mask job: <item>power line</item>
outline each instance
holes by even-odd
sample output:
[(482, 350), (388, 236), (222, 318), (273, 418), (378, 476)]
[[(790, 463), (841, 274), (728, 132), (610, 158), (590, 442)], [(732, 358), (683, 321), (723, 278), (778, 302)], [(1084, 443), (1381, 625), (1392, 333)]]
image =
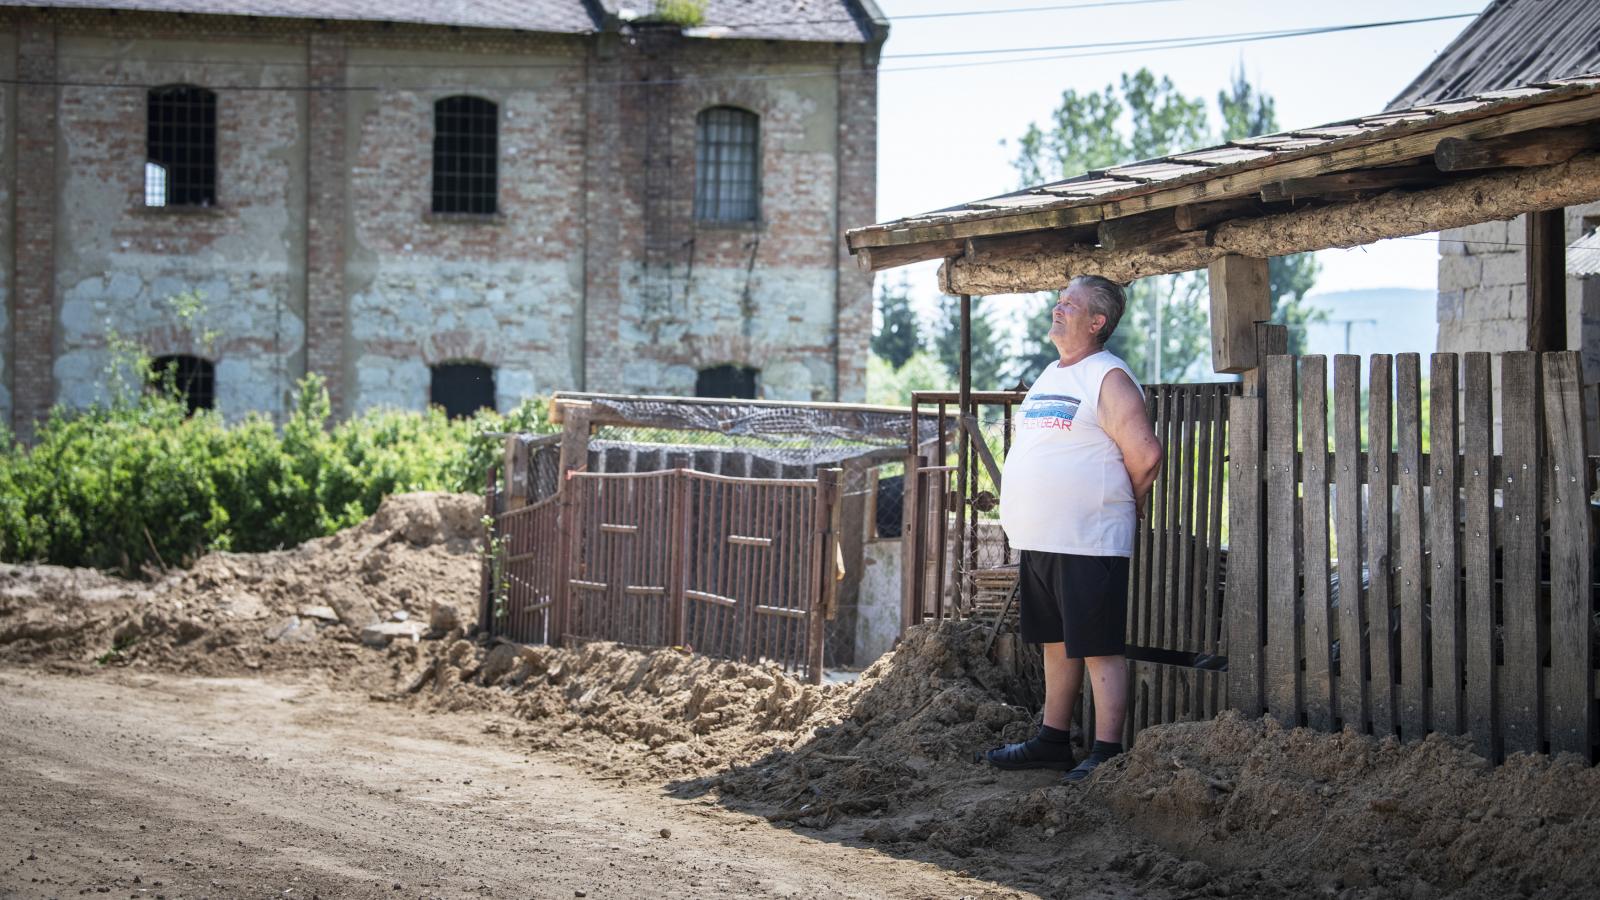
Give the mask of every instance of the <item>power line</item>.
[(1146, 49), (1158, 49), (1157, 45), (1195, 41), (1247, 42), (1277, 38), (1304, 36), (1469, 18), (1475, 18), (1478, 13), (1462, 13), (1429, 17), (1266, 31), (1226, 33), (1165, 38), (1153, 38), (1123, 41), (1028, 47), (924, 52), (905, 54), (884, 54), (884, 58), (902, 59), (1053, 51), (1129, 47), (1151, 45)]
[[(879, 68), (836, 68), (762, 75), (737, 74), (697, 76), (663, 79), (594, 81), (567, 85), (515, 87), (518, 92), (573, 90), (579, 87), (625, 87), (737, 82), (781, 81), (819, 77), (855, 78), (902, 72), (945, 70), (1204, 47), (1398, 26), (1472, 17), (1476, 14), (1455, 14), (1444, 16), (1339, 25), (1283, 31), (1194, 36), (1190, 37), (1063, 45), (1087, 51), (1008, 59)], [(482, 85), (207, 85), (214, 90), (303, 92), (456, 91), (482, 90)], [(0, 84), (22, 86), (151, 89), (171, 82), (143, 83), (78, 80), (0, 78)], [(472, 65), (427, 65), (398, 63), (370, 66), (388, 68), (458, 70)], [(953, 51), (919, 56), (945, 56), (972, 53), (1037, 52), (1048, 48), (1011, 48), (980, 51)], [(545, 63), (521, 63), (478, 67), (524, 69), (572, 68), (568, 65)], [(110, 62), (147, 62), (170, 63), (175, 61), (130, 57), (88, 57)], [(179, 61), (196, 65), (240, 63), (220, 60), (212, 61)], [(244, 65), (274, 64), (301, 67), (300, 63), (266, 63), (253, 61)]]

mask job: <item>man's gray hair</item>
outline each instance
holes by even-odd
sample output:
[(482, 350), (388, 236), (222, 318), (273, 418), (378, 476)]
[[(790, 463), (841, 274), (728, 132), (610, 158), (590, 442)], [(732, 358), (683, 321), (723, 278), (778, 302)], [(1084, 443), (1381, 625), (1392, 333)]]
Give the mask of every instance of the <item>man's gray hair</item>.
[(1104, 346), (1114, 333), (1124, 312), (1126, 300), (1125, 290), (1122, 285), (1103, 277), (1095, 275), (1079, 275), (1071, 279), (1068, 286), (1068, 291), (1074, 286), (1083, 286), (1091, 313), (1105, 316), (1106, 323), (1096, 335), (1099, 345)]

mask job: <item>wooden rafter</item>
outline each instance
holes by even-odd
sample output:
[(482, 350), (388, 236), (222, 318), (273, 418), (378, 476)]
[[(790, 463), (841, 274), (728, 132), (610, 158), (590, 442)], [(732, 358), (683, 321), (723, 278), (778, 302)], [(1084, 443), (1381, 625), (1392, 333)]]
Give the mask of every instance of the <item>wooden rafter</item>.
[(1227, 222), (1203, 233), (1208, 240), (1171, 251), (1148, 247), (1115, 252), (1092, 246), (973, 263), (960, 258), (947, 262), (940, 270), (941, 283), (948, 293), (996, 294), (1060, 289), (1075, 275), (1098, 274), (1124, 283), (1139, 277), (1200, 269), (1224, 255), (1270, 257), (1337, 247), (1352, 247), (1381, 240), (1514, 217), (1528, 212), (1600, 201), (1600, 153), (1586, 153), (1558, 165), (1496, 172), (1417, 192), (1392, 192), (1358, 202), (1346, 202), (1262, 217)]

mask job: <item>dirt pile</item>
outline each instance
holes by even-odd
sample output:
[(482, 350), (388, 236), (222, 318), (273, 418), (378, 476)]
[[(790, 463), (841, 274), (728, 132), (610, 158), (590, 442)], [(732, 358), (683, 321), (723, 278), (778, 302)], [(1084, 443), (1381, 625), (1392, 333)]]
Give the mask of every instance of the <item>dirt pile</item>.
[(325, 667), (341, 672), (374, 659), (358, 650), (365, 628), (388, 622), (387, 635), (367, 634), (371, 643), (428, 634), (435, 621), (447, 632), (476, 619), (480, 497), (420, 492), (386, 499), (376, 514), (362, 524), (288, 550), (257, 554), (212, 553), (186, 571), (171, 573), (154, 582), (123, 581), (97, 572), (40, 565), (0, 566), (0, 663), (47, 662), (54, 665), (118, 664), (217, 674), (246, 670)]
[(793, 743), (810, 733), (808, 723), (832, 717), (836, 699), (847, 692), (843, 686), (804, 684), (774, 666), (756, 666), (711, 659), (672, 648), (641, 652), (602, 642), (574, 648), (531, 647), (502, 643), (487, 647), (459, 639), (451, 644), (396, 644), (390, 647), (396, 690), (388, 699), (402, 699), (426, 709), (481, 712), (491, 718), (485, 729), (525, 739), (536, 749), (557, 752), (604, 771), (620, 769), (664, 779), (716, 771)]

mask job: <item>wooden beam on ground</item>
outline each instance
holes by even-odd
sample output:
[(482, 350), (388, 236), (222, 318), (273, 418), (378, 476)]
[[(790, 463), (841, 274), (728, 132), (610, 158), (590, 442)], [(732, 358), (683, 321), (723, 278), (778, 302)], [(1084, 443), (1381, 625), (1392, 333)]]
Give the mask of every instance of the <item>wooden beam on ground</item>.
[(947, 261), (940, 269), (940, 284), (947, 293), (1000, 294), (1061, 289), (1076, 275), (1098, 275), (1125, 283), (1144, 276), (1196, 270), (1227, 254), (1267, 258), (1322, 249), (1359, 246), (1380, 240), (1516, 217), (1526, 212), (1600, 201), (1600, 154), (1584, 153), (1562, 164), (1492, 173), (1413, 193), (1392, 192), (1368, 199), (1225, 223), (1209, 231), (1210, 243), (1170, 252), (1111, 251), (1085, 246), (1054, 253), (1027, 254), (975, 263), (959, 258)]
[(1440, 171), (1454, 172), (1510, 167), (1542, 166), (1567, 161), (1579, 153), (1600, 146), (1600, 126), (1586, 125), (1544, 129), (1486, 138), (1444, 138), (1434, 149), (1434, 163)]
[(1270, 319), (1270, 297), (1269, 260), (1231, 255), (1213, 261), (1209, 267), (1210, 312), (1214, 371), (1221, 373), (1239, 373), (1258, 367), (1260, 358), (1255, 341), (1255, 324)]
[(1297, 199), (1381, 192), (1404, 186), (1424, 188), (1443, 180), (1431, 162), (1418, 165), (1395, 166), (1287, 179), (1262, 187), (1259, 196), (1263, 202), (1268, 203)]
[(1565, 212), (1560, 208), (1530, 212), (1526, 217), (1527, 309), (1527, 349), (1538, 351), (1565, 350), (1566, 339)]

